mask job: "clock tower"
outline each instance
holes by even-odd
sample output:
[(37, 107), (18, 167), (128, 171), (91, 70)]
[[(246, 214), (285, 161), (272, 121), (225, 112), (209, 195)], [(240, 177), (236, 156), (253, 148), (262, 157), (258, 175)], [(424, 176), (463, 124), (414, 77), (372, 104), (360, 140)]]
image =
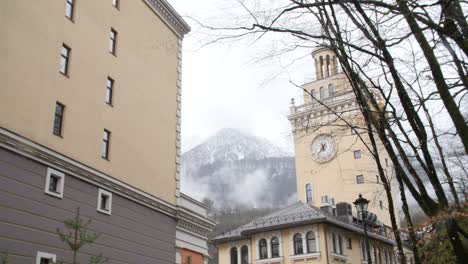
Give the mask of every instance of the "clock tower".
[[(335, 203), (342, 202), (352, 203), (358, 197), (359, 193), (371, 201), (369, 205), (369, 211), (377, 216), (377, 220), (390, 227), (390, 221), (385, 191), (379, 177), (374, 158), (363, 142), (369, 143), (364, 121), (351, 86), (345, 74), (339, 70), (337, 58), (331, 49), (320, 47), (311, 52), (315, 63), (316, 80), (303, 85), (304, 91), (302, 105), (296, 105), (292, 98), (289, 119), (292, 125), (294, 137), (297, 186), (297, 192), (300, 200), (318, 207), (327, 206), (334, 207)], [(378, 142), (380, 155), (389, 181), (393, 176), (393, 168), (382, 144)]]

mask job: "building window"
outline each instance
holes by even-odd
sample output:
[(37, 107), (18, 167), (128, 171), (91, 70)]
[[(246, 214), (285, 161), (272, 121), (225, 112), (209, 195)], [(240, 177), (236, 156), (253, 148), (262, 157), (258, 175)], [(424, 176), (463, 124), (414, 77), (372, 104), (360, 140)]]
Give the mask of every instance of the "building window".
[(356, 175), (356, 180), (357, 184), (363, 184), (364, 182), (364, 176), (362, 175), (358, 175), (357, 177)]
[(106, 83), (106, 93), (105, 102), (110, 105), (112, 105), (113, 94), (114, 80), (112, 78), (108, 77)]
[(102, 189), (98, 189), (98, 197), (97, 210), (100, 212), (110, 215), (112, 210), (112, 193), (108, 191)]
[(248, 248), (245, 244), (243, 247), (242, 245), (241, 252), (241, 264), (249, 264), (248, 252)]
[(383, 203), (380, 199), (379, 203), (380, 209), (383, 210), (384, 208), (383, 207)]
[(45, 188), (45, 193), (59, 198), (63, 198), (63, 195), (65, 176), (62, 172), (49, 168), (47, 170)]
[(277, 237), (273, 237), (271, 240), (271, 250), (272, 258), (280, 257), (279, 256), (279, 239)]
[(238, 264), (238, 260), (237, 249), (236, 247), (232, 247), (230, 251), (230, 256), (231, 264)]
[(110, 34), (109, 45), (109, 52), (113, 54), (114, 55), (116, 55), (117, 36), (117, 31), (111, 28)]
[(313, 100), (311, 101), (314, 102), (315, 102), (316, 97), (315, 90), (316, 89), (312, 89), (310, 93), (311, 93), (311, 96)]
[(333, 253), (341, 255), (343, 255), (343, 242), (342, 237), (343, 236), (332, 233), (332, 247)]
[(323, 195), (321, 198), (322, 205), (329, 205), (329, 199), (328, 195)]
[(357, 132), (357, 128), (355, 127), (351, 127), (351, 134), (354, 135), (359, 134)]
[(119, 9), (120, 5), (120, 1), (118, 0), (112, 0), (112, 4), (115, 8)]
[(64, 110), (65, 106), (59, 102), (56, 102), (55, 112), (54, 117), (53, 130), (53, 134), (57, 136), (62, 136), (62, 130), (63, 120)]
[(69, 75), (69, 62), (70, 58), (71, 48), (64, 44), (63, 43), (61, 50), (61, 54), (59, 70), (61, 73), (67, 76)]
[(354, 159), (360, 159), (361, 157), (361, 151), (359, 150), (357, 150), (353, 152), (354, 154)]
[(259, 242), (259, 255), (260, 259), (266, 259), (268, 258), (267, 241), (265, 239), (261, 239)]
[(57, 255), (48, 253), (42, 252), (37, 252), (36, 260), (36, 264), (51, 264), (56, 262), (56, 256)]
[(73, 21), (74, 17), (75, 0), (66, 0), (65, 16), (71, 20)]
[(192, 264), (192, 257), (191, 256), (187, 256), (186, 260), (186, 264)]
[(334, 95), (334, 85), (333, 84), (329, 84), (328, 88), (329, 90), (329, 97), (333, 97)]
[(376, 175), (376, 183), (379, 184), (380, 182), (380, 180), (379, 175)]
[(386, 157), (385, 160), (386, 167), (388, 167), (388, 159)]
[(309, 182), (307, 185), (306, 183), (306, 202), (309, 203), (313, 202), (313, 197), (312, 186)]
[(312, 253), (317, 251), (315, 233), (311, 231), (306, 234), (307, 247), (307, 251), (308, 253)]
[(320, 96), (320, 100), (326, 99), (325, 98), (325, 92), (324, 87), (320, 87), (319, 90)]
[(102, 154), (102, 158), (108, 160), (109, 160), (109, 154), (110, 140), (111, 132), (105, 129), (104, 130), (103, 137)]
[(353, 239), (349, 238), (347, 240), (347, 247), (348, 249), (352, 249), (352, 240)]
[(303, 246), (302, 241), (302, 235), (298, 233), (296, 233), (293, 238), (294, 248), (294, 254), (297, 255), (304, 254)]

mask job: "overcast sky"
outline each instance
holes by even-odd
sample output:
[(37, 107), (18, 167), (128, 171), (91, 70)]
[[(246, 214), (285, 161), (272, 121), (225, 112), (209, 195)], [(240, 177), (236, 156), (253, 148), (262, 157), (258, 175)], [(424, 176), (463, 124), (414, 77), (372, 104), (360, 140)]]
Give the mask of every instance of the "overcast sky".
[(240, 41), (227, 44), (214, 44), (202, 47), (206, 42), (197, 25), (191, 18), (195, 18), (206, 23), (215, 23), (221, 17), (226, 18), (227, 14), (232, 15), (229, 8), (235, 1), (225, 0), (200, 0), (196, 1), (178, 0), (168, 0), (192, 27), (192, 32), (185, 37), (183, 49), (182, 118), (182, 145), (183, 151), (187, 151), (224, 127), (236, 128), (242, 131), (268, 139), (277, 145), (286, 149), (292, 150), (291, 130), (287, 116), (289, 112), (290, 98), (300, 98), (302, 94), (299, 89), (290, 83), (290, 79), (299, 85), (311, 79), (313, 71), (312, 58), (309, 56), (292, 66), (282, 67), (287, 62), (282, 58), (265, 61), (255, 62), (259, 54), (268, 49), (271, 42), (254, 42)]

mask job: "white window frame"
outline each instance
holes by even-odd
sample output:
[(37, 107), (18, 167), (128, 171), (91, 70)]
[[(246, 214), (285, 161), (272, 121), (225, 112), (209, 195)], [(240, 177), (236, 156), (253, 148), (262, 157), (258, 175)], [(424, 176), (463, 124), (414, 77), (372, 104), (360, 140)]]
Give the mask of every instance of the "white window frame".
[[(51, 168), (47, 168), (47, 171), (45, 185), (44, 191), (45, 193), (58, 198), (62, 199), (63, 197), (64, 189), (65, 175), (64, 173)], [(60, 178), (58, 186), (58, 192), (51, 192), (49, 189), (50, 179), (52, 175), (56, 176)]]
[[(111, 215), (112, 207), (112, 193), (103, 189), (100, 189), (99, 187), (98, 192), (97, 207), (97, 211), (98, 211), (105, 214)], [(108, 197), (107, 204), (108, 202), (108, 210), (101, 209), (101, 203), (103, 194), (104, 195)]]
[(38, 251), (37, 254), (36, 260), (36, 264), (40, 264), (41, 260), (42, 258), (43, 260), (43, 258), (52, 260), (52, 262), (56, 262), (56, 255), (54, 254), (42, 252)]

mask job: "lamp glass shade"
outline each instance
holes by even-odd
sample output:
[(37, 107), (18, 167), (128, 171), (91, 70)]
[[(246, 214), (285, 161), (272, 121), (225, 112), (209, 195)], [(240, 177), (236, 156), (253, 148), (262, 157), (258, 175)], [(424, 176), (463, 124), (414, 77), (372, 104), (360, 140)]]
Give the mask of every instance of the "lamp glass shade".
[(354, 204), (356, 208), (359, 213), (366, 212), (367, 212), (369, 200), (363, 198), (361, 194), (359, 194), (359, 198), (354, 202)]

